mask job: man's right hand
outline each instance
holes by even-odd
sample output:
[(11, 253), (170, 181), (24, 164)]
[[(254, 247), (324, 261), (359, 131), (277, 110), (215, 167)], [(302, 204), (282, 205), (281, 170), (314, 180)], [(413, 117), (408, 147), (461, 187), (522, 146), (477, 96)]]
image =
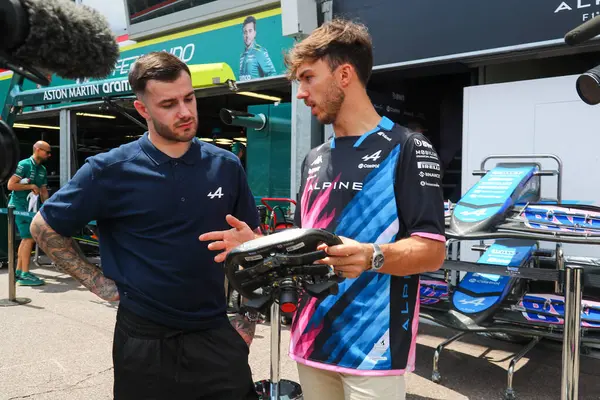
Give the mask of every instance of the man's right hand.
[(240, 245), (257, 237), (255, 234), (247, 224), (231, 215), (227, 215), (226, 218), (227, 223), (232, 227), (232, 229), (221, 231), (215, 231), (202, 234), (199, 238), (200, 241), (214, 241), (208, 245), (208, 250), (225, 250), (214, 257), (215, 262), (220, 263), (224, 262), (227, 255), (231, 250)]
[(119, 293), (116, 285), (114, 281), (110, 279), (103, 276), (100, 276), (97, 283), (92, 292), (102, 299), (106, 301), (119, 301), (120, 299)]
[(40, 193), (40, 189), (37, 185), (33, 184), (29, 184), (31, 185), (28, 185), (30, 191), (31, 190), (35, 195), (39, 195)]

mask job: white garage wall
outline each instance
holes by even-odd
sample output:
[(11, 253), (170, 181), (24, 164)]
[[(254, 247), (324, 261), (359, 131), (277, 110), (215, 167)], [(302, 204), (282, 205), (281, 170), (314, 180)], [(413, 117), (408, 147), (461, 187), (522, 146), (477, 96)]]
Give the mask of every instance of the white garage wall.
[[(472, 171), (479, 169), (481, 162), (486, 156), (502, 154), (549, 153), (557, 155), (563, 161), (562, 192), (563, 200), (589, 201), (600, 206), (600, 106), (590, 106), (582, 102), (576, 93), (575, 84), (578, 75), (477, 86), (465, 88), (464, 105), (462, 176), (462, 191), (463, 195), (480, 178), (472, 175)], [(572, 255), (600, 257), (600, 246), (564, 245), (565, 254)], [(556, 198), (556, 177), (542, 177), (542, 196)], [(475, 260), (479, 253), (465, 251), (471, 246), (461, 246), (462, 259)], [(554, 162), (550, 160), (540, 160), (544, 169), (556, 169)], [(492, 160), (485, 165), (488, 169), (500, 161)]]

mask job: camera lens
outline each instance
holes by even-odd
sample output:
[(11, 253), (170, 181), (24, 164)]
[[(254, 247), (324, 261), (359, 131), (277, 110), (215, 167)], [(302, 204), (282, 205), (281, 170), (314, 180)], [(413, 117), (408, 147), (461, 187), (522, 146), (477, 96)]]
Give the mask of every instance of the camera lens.
[(586, 103), (590, 105), (596, 105), (600, 103), (600, 65), (590, 70), (578, 77), (576, 84), (577, 93), (582, 100)]

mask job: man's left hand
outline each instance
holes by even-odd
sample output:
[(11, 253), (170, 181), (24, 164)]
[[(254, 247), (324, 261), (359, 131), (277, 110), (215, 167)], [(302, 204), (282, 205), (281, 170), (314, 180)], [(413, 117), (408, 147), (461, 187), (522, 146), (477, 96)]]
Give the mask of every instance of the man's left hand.
[(324, 250), (329, 256), (315, 263), (322, 264), (332, 265), (337, 275), (344, 278), (357, 278), (365, 271), (371, 268), (373, 249), (372, 245), (368, 244), (360, 243), (354, 240), (344, 237), (340, 237), (343, 243), (340, 245), (328, 246), (324, 244), (318, 247), (319, 250)]
[(234, 248), (248, 241), (255, 239), (256, 235), (247, 224), (231, 215), (227, 215), (226, 218), (227, 223), (232, 227), (231, 229), (222, 231), (215, 231), (202, 234), (199, 238), (200, 241), (213, 241), (208, 245), (208, 249), (214, 251), (224, 250), (214, 258), (215, 262), (220, 263), (224, 262), (228, 253)]

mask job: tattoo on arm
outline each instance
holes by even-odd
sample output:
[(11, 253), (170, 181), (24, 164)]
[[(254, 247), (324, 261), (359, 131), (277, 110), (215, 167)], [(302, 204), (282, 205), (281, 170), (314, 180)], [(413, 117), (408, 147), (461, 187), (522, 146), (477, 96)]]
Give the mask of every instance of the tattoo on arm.
[(249, 347), (253, 340), (255, 333), (256, 325), (256, 321), (252, 321), (248, 320), (244, 314), (237, 313), (229, 318), (232, 325), (244, 340)]
[(252, 322), (247, 319), (244, 315), (237, 313), (233, 316), (229, 318), (232, 325), (244, 340), (249, 347), (253, 340), (255, 334), (256, 322)]
[(30, 228), (32, 236), (39, 246), (57, 266), (62, 271), (70, 275), (93, 293), (106, 300), (116, 300), (117, 295), (117, 291), (115, 283), (109, 279), (105, 278), (101, 270), (87, 260), (76, 243), (70, 238), (62, 236), (56, 232), (44, 221), (43, 217), (38, 213), (34, 218)]

